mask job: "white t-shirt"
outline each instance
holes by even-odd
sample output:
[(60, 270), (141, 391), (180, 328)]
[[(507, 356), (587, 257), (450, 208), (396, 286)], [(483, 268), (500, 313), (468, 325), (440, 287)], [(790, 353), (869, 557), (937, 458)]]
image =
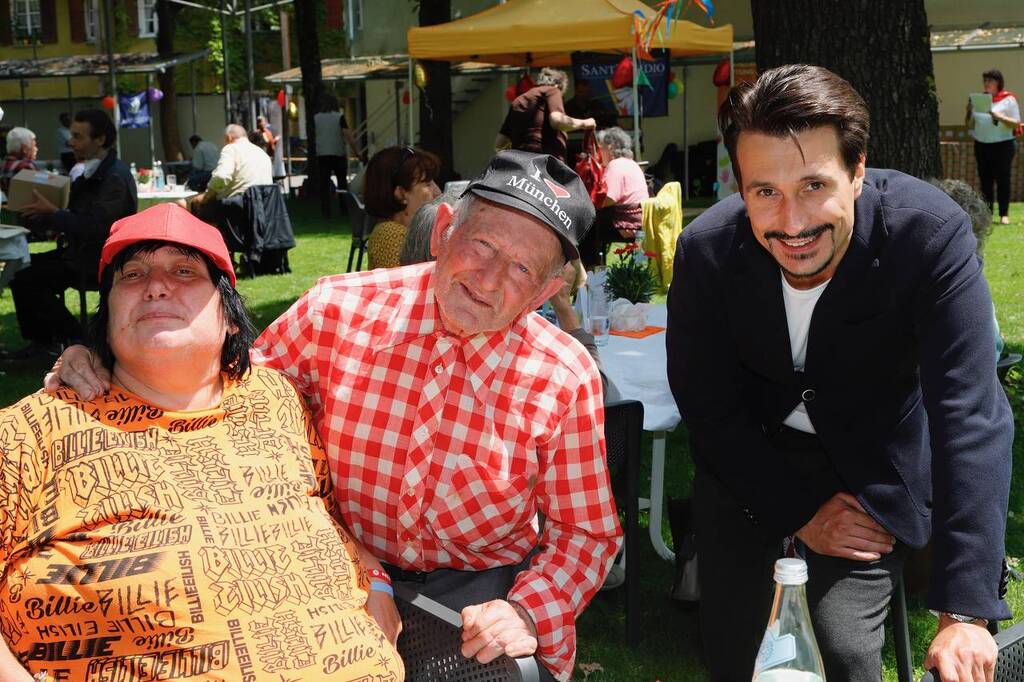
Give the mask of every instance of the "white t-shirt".
[[(971, 133), (975, 140), (984, 143), (996, 143), (1014, 139), (1013, 129), (1000, 123), (995, 123), (990, 113), (981, 113), (975, 112), (972, 114), (974, 121), (974, 126)], [(1019, 121), (1021, 117), (1019, 104), (1014, 96), (1007, 96), (992, 105), (992, 112)]]
[[(783, 296), (792, 353), (793, 364), (795, 371), (804, 371), (810, 326), (815, 305), (830, 281), (830, 279), (811, 289), (801, 290), (790, 285), (781, 272), (783, 290)], [(817, 433), (806, 410), (805, 403), (801, 401), (782, 423), (791, 428), (808, 433)]]
[(337, 156), (347, 156), (347, 147), (342, 132), (342, 128), (348, 128), (347, 123), (340, 112), (320, 112), (315, 115), (315, 124), (317, 151), (318, 156), (332, 155)]

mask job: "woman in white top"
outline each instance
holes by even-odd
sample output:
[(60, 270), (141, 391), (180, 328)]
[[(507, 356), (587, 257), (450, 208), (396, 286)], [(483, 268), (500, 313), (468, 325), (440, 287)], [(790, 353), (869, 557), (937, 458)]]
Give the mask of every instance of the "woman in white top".
[(992, 106), (989, 112), (974, 112), (969, 101), (967, 109), (966, 124), (975, 140), (975, 152), (982, 193), (991, 210), (994, 200), (998, 198), (1000, 223), (1009, 224), (1008, 211), (1009, 207), (1011, 166), (1016, 147), (1014, 132), (1021, 122), (1020, 106), (1014, 94), (1005, 90), (1003, 75), (999, 70), (993, 69), (983, 73), (984, 91), (992, 96)]

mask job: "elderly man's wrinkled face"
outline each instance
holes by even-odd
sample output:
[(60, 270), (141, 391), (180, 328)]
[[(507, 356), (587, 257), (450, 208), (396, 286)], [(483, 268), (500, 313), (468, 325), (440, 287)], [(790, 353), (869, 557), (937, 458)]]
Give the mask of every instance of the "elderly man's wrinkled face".
[(505, 328), (524, 312), (534, 309), (559, 289), (562, 282), (558, 274), (563, 261), (560, 242), (551, 229), (538, 220), (517, 211), (477, 198), (459, 227), (446, 238), (444, 224), (436, 225), (431, 247), (437, 258), (435, 293), (443, 325), (449, 333), (464, 337)]
[(115, 273), (109, 299), (108, 341), (118, 363), (129, 359), (151, 361), (170, 354), (179, 354), (184, 351), (197, 358), (205, 358), (210, 353), (219, 358), (228, 327), (222, 311), (221, 298), (202, 259), (195, 255), (185, 253), (176, 246), (168, 245), (149, 253), (139, 252), (129, 259), (122, 270)]

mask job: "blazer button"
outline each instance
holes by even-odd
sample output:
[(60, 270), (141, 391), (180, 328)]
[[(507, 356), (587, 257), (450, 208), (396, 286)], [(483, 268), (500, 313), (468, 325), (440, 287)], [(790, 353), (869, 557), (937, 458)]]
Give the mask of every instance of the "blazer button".
[(805, 389), (801, 395), (803, 402), (812, 402), (815, 398), (816, 394), (813, 389)]

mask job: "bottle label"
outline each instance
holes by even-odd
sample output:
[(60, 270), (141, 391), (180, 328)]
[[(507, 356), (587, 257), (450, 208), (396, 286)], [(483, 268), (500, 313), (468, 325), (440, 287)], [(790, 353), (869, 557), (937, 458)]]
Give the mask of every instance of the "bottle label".
[(776, 627), (767, 629), (756, 659), (755, 671), (759, 671), (774, 667), (790, 661), (796, 658), (796, 641), (794, 635), (790, 634), (778, 636)]

